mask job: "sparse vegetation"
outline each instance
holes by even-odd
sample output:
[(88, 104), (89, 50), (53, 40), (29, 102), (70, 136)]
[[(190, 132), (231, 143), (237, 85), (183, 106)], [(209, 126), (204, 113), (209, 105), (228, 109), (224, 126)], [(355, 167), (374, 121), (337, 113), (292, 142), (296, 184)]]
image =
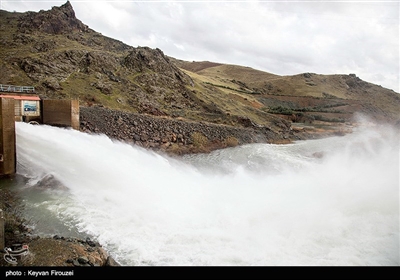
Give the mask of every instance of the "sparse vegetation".
[(207, 146), (208, 142), (208, 141), (207, 137), (202, 134), (203, 133), (198, 132), (194, 132), (191, 137), (192, 139), (193, 145), (198, 148)]
[(231, 137), (226, 138), (224, 142), (227, 147), (234, 147), (239, 145), (239, 143), (238, 139), (232, 136), (229, 136)]
[(286, 107), (280, 106), (276, 106), (278, 107), (273, 107), (269, 108), (268, 112), (274, 114), (278, 114), (289, 115), (293, 114), (294, 111), (291, 109)]
[(340, 118), (328, 118), (321, 115), (312, 115), (312, 117), (316, 120), (327, 122), (337, 122), (344, 123), (345, 121), (344, 119)]

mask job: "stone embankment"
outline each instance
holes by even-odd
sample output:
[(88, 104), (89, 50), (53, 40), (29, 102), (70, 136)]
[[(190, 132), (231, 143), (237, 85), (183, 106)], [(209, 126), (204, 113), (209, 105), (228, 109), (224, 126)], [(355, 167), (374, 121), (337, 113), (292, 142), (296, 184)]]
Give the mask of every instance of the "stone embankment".
[(102, 107), (95, 106), (93, 107), (80, 107), (80, 127), (81, 131), (92, 133), (104, 134), (112, 138), (134, 144), (149, 149), (163, 152), (173, 155), (192, 153), (208, 152), (217, 149), (252, 143), (265, 143), (278, 142), (288, 138), (288, 133), (289, 129), (284, 133), (279, 135), (266, 127), (237, 127), (201, 122), (195, 122), (179, 119), (175, 119), (164, 117), (156, 117), (148, 115), (123, 112)]

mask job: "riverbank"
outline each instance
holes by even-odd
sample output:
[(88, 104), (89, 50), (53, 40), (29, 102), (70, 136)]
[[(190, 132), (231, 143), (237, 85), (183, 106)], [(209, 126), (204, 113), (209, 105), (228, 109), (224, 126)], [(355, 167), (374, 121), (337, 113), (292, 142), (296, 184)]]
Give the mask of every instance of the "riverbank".
[(243, 118), (241, 126), (232, 126), (202, 122), (196, 122), (180, 119), (153, 116), (142, 114), (129, 113), (97, 106), (91, 107), (80, 107), (80, 130), (87, 133), (104, 134), (111, 138), (133, 144), (154, 151), (174, 156), (197, 153), (208, 153), (214, 150), (246, 144), (257, 143), (287, 144), (293, 141), (319, 138), (350, 133), (353, 125), (345, 123), (329, 123), (316, 121), (312, 124), (305, 125), (282, 121), (279, 125), (279, 130), (264, 126), (257, 126), (248, 119)]
[[(29, 222), (23, 216), (22, 210), (24, 206), (17, 192), (9, 188), (3, 186), (0, 190), (0, 206), (3, 210), (3, 214), (5, 222), (5, 247), (13, 249), (21, 245), (28, 245), (28, 252), (26, 255), (16, 256), (16, 263), (10, 263), (5, 261), (4, 257), (5, 251), (1, 252), (0, 266), (7, 267), (32, 266), (71, 266), (75, 267), (86, 266), (120, 266), (98, 242), (90, 239), (91, 238), (82, 239), (71, 237), (55, 236), (40, 236), (34, 233), (30, 227)], [(0, 180), (14, 180), (10, 177), (8, 178), (3, 178)]]

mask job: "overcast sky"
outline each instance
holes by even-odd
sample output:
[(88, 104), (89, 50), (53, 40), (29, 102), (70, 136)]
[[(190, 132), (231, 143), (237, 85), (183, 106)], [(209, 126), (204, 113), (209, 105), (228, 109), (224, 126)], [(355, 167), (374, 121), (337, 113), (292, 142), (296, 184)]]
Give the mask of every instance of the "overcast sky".
[[(135, 47), (144, 46), (159, 48), (167, 55), (180, 59), (191, 61), (209, 61), (246, 66), (280, 75), (290, 75), (308, 72), (323, 74), (355, 74), (362, 79), (399, 92), (399, 62), (400, 58), (399, 43), (399, 17), (400, 5), (398, 1), (162, 1), (70, 0), (78, 19), (96, 31)], [(0, 0), (1, 9), (18, 12), (48, 10), (55, 6), (60, 6), (68, 1), (30, 0)]]

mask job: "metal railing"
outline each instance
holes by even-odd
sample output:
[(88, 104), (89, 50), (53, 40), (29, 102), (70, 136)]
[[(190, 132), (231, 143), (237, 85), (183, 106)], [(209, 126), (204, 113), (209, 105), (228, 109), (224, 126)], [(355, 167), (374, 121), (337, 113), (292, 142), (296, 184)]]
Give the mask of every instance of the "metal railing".
[(22, 86), (8, 85), (0, 84), (0, 92), (16, 92), (27, 93), (31, 93), (35, 92), (35, 88), (32, 86)]

